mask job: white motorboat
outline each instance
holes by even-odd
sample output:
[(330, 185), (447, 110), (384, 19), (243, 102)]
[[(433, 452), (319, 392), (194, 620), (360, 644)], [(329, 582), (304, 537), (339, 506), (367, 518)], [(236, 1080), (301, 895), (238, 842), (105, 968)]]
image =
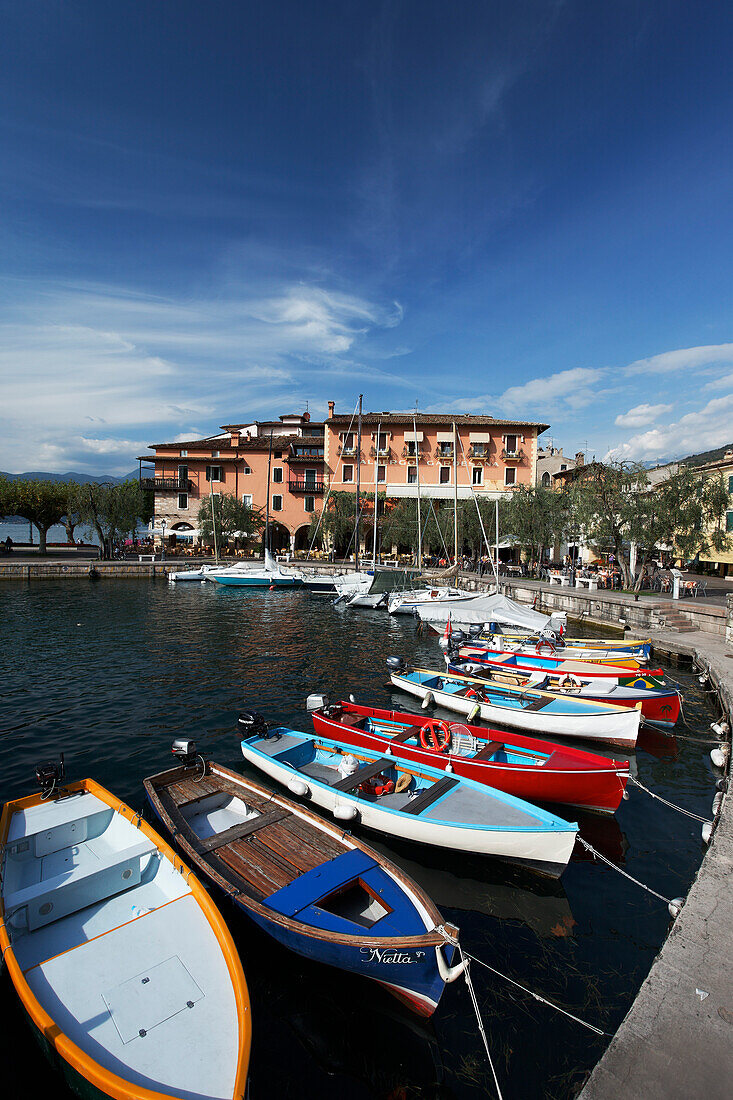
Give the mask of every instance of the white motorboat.
[(0, 945), (9, 976), (45, 1052), (79, 1096), (203, 1100), (241, 1100), (245, 1092), (251, 1033), (249, 999), (241, 965), (228, 929), (207, 892), (172, 849), (120, 799), (89, 779), (61, 786), (61, 768), (40, 793), (5, 804), (0, 827), (2, 858)]
[(469, 631), (471, 627), (482, 626), (492, 623), (516, 627), (533, 633), (549, 629), (559, 633), (565, 628), (566, 612), (555, 612), (551, 615), (542, 614), (505, 596), (495, 593), (490, 595), (481, 595), (468, 599), (448, 600), (437, 603), (427, 603), (417, 609), (420, 620), (441, 634), (450, 620), (452, 630), (461, 629)]
[(443, 603), (447, 601), (462, 601), (474, 599), (474, 594), (465, 592), (456, 588), (444, 586), (436, 586), (432, 588), (416, 589), (412, 591), (395, 593), (390, 598), (387, 606), (390, 614), (417, 614), (420, 606)]
[(271, 553), (266, 548), (264, 565), (256, 565), (247, 569), (239, 568), (239, 564), (212, 575), (211, 579), (216, 583), (225, 586), (258, 587), (276, 588), (287, 587), (301, 587), (303, 580), (303, 574), (296, 570), (283, 568), (275, 559)]

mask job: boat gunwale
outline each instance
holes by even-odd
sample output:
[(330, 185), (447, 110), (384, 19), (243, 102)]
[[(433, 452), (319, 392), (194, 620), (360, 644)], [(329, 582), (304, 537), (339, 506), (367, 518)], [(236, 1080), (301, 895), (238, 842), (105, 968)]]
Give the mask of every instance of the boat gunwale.
[[(364, 932), (351, 934), (321, 929), (280, 913), (236, 888), (195, 850), (159, 797), (158, 786), (163, 777), (169, 779), (177, 771), (184, 773), (191, 769), (173, 769), (145, 778), (143, 784), (153, 807), (192, 862), (225, 891), (231, 900), (256, 913), (263, 918), (297, 934), (342, 946), (363, 946), (367, 941), (370, 947), (387, 947), (397, 945), (404, 947), (443, 946), (446, 940), (440, 932), (426, 929), (425, 933), (411, 936), (365, 937)], [(250, 789), (290, 812), (312, 823), (320, 830), (345, 845), (344, 851), (359, 849), (374, 860), (383, 870), (385, 861), (401, 887), (405, 887), (418, 899), (436, 928), (442, 926), (450, 929), (434, 902), (408, 874), (361, 839), (332, 824), (308, 808), (295, 803), (261, 784), (212, 761), (207, 761), (207, 767), (238, 785)], [(180, 810), (176, 815), (180, 822), (189, 825)]]
[[(238, 1042), (237, 1064), (232, 1095), (235, 1100), (245, 1097), (251, 1042), (251, 1018), (249, 994), (242, 966), (228, 927), (204, 887), (171, 846), (137, 813), (94, 780), (87, 778), (65, 784), (59, 791), (70, 793), (83, 792), (93, 794), (115, 812), (126, 818), (155, 845), (157, 849), (185, 879), (186, 884), (206, 919), (221, 950), (231, 982), (237, 1012)], [(62, 1031), (33, 992), (16, 958), (6, 925), (3, 891), (0, 889), (0, 948), (15, 990), (31, 1021), (43, 1037), (69, 1066), (96, 1089), (115, 1100), (173, 1100), (177, 1094), (148, 1088), (128, 1081), (104, 1067)], [(0, 859), (5, 855), (9, 826), (14, 814), (43, 802), (40, 792), (4, 803), (0, 820)]]

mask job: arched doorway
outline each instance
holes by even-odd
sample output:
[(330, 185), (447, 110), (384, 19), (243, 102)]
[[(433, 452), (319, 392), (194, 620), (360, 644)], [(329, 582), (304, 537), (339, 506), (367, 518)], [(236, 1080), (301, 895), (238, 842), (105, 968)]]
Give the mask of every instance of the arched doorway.
[(269, 528), (269, 547), (272, 553), (284, 553), (290, 551), (290, 534), (287, 528), (282, 524), (276, 521), (271, 521)]
[[(309, 550), (311, 543), (311, 529), (310, 524), (301, 526), (296, 532), (294, 548), (296, 552), (304, 553)], [(320, 547), (321, 543), (320, 531), (315, 544), (316, 547)]]

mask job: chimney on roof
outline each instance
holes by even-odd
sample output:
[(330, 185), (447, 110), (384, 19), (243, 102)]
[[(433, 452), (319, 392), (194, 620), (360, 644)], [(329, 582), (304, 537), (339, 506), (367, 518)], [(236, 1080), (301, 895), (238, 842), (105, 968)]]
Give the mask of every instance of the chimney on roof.
[(575, 456), (576, 467), (583, 466), (585, 461), (583, 452), (577, 452)]
[(334, 416), (335, 406), (335, 401), (328, 401), (328, 417), (331, 418)]

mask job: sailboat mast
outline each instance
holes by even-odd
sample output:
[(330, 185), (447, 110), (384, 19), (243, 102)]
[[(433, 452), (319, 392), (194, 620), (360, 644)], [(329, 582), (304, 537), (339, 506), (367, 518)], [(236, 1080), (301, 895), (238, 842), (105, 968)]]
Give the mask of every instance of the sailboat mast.
[(360, 473), (361, 451), (362, 421), (362, 403), (363, 395), (359, 395), (358, 417), (357, 450), (356, 509), (355, 534), (355, 571), (359, 572), (359, 537), (360, 515)]
[(214, 506), (214, 501), (213, 486), (210, 490), (210, 502), (212, 518), (212, 525), (215, 554), (215, 561), (217, 565), (219, 561), (217, 539), (216, 532), (216, 522)]
[(377, 514), (378, 498), (377, 494), (378, 490), (378, 467), (380, 447), (381, 429), (381, 421), (378, 421), (378, 428), (375, 451), (374, 476), (374, 512), (373, 535), (373, 552), (372, 556), (374, 565), (377, 565)]
[(265, 545), (265, 551), (270, 550), (269, 541), (269, 525), (270, 503), (270, 490), (271, 468), (272, 446), (272, 431), (271, 429), (269, 440), (267, 478), (266, 505)]
[(455, 421), (452, 425), (453, 433), (453, 471), (454, 493), (454, 564), (458, 562), (458, 499), (457, 476), (458, 469), (456, 428)]
[(420, 571), (422, 567), (422, 534), (421, 517), (420, 484), (419, 461), (420, 458), (419, 447), (417, 436), (416, 417), (414, 414), (413, 419), (415, 456), (416, 462), (417, 484), (417, 508), (418, 530), (418, 546), (417, 567)]

